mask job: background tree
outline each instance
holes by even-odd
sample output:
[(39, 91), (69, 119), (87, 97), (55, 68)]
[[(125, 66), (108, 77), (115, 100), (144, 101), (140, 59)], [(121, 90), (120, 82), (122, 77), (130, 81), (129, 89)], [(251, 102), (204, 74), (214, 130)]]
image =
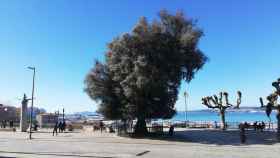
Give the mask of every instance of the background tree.
[(272, 119), (270, 119), (270, 115), (273, 109), (277, 110), (277, 116), (276, 114), (277, 124), (277, 138), (279, 142), (280, 140), (280, 104), (277, 103), (278, 97), (279, 95), (280, 97), (280, 77), (278, 80), (272, 83), (272, 86), (277, 90), (275, 91), (266, 98), (268, 101), (268, 102), (265, 106), (262, 98), (260, 98), (260, 100), (261, 106), (266, 108), (266, 113), (270, 120)]
[(97, 63), (87, 76), (85, 81), (86, 85), (86, 91), (91, 98), (100, 102), (99, 111), (105, 115), (109, 119), (119, 118), (126, 119), (137, 119), (135, 129), (135, 133), (142, 134), (147, 132), (145, 120), (155, 118), (170, 118), (175, 114), (175, 110), (174, 106), (177, 99), (178, 91), (182, 80), (190, 82), (197, 71), (201, 69), (204, 64), (207, 60), (207, 58), (198, 47), (199, 40), (203, 34), (201, 30), (196, 26), (193, 20), (186, 18), (180, 11), (176, 15), (172, 15), (162, 10), (159, 15), (159, 20), (149, 24), (146, 18), (142, 17), (134, 28), (131, 33), (126, 33), (114, 39), (108, 46), (108, 52), (106, 56), (105, 64)]
[(220, 92), (219, 97), (216, 95), (206, 97), (202, 98), (202, 104), (207, 106), (208, 108), (217, 109), (219, 110), (219, 112), (221, 119), (222, 126), (221, 127), (224, 131), (226, 128), (225, 115), (226, 109), (231, 107), (238, 108), (239, 108), (240, 104), (241, 104), (241, 100), (242, 94), (239, 90), (237, 93), (238, 96), (236, 105), (230, 104), (228, 100), (228, 93), (226, 92)]

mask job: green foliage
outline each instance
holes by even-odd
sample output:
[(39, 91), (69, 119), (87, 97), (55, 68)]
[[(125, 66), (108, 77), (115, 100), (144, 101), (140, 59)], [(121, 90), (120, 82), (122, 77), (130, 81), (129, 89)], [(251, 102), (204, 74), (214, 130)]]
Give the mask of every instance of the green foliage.
[(122, 93), (115, 93), (118, 88), (118, 84), (112, 80), (112, 78), (110, 75), (107, 65), (105, 65), (97, 61), (96, 61), (94, 67), (87, 76), (85, 82), (86, 87), (85, 90), (90, 97), (94, 100), (100, 103), (99, 113), (100, 112), (101, 113), (108, 118), (113, 119), (117, 119), (121, 118), (122, 114), (121, 110), (122, 108), (122, 97), (117, 95)]
[(106, 55), (106, 60), (104, 64), (97, 62), (87, 76), (85, 82), (85, 90), (92, 99), (100, 103), (99, 110), (106, 117), (110, 119), (133, 119), (137, 118), (139, 120), (155, 118), (170, 118), (175, 114), (175, 110), (174, 106), (177, 99), (178, 91), (182, 80), (189, 82), (193, 79), (195, 73), (202, 68), (207, 59), (198, 47), (199, 40), (203, 34), (191, 19), (186, 19), (183, 14), (179, 12), (175, 15), (171, 15), (165, 11), (161, 11), (159, 15), (160, 20), (149, 23), (145, 18), (141, 18), (138, 23), (134, 28), (131, 33), (126, 33), (114, 39), (108, 46), (108, 52)]

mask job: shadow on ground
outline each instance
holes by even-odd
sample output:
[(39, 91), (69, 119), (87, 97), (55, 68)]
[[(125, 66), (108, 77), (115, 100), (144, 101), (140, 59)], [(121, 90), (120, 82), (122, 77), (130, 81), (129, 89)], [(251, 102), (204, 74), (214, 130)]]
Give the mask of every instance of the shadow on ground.
[[(62, 153), (64, 152), (60, 153), (44, 152), (16, 152), (4, 151), (0, 151), (0, 153), (11, 154), (29, 155), (45, 156), (54, 157), (54, 156), (65, 157), (74, 157), (89, 158), (115, 158), (113, 157), (101, 156), (97, 156), (81, 155), (76, 154)], [(16, 158), (14, 157), (1, 157), (0, 155), (0, 158)]]
[(240, 140), (239, 130), (228, 130), (226, 131), (210, 129), (187, 129), (189, 130), (181, 131), (176, 131), (172, 137), (168, 136), (165, 132), (165, 136), (157, 136), (145, 137), (145, 139), (162, 140), (168, 141), (187, 142), (198, 143), (203, 144), (224, 145), (233, 145), (237, 146), (244, 145), (270, 145), (275, 144), (277, 143), (276, 136), (276, 132), (268, 131), (261, 132), (259, 131), (246, 131), (246, 143), (242, 144)]

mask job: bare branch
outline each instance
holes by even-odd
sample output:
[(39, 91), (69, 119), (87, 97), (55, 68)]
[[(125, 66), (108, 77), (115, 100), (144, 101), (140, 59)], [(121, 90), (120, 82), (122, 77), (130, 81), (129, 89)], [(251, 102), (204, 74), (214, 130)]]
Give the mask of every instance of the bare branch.
[(221, 91), (219, 94), (219, 104), (222, 105), (223, 95), (223, 93)]
[(217, 105), (219, 101), (219, 100), (217, 96), (218, 95), (215, 95), (213, 96), (216, 103)]
[[(202, 98), (202, 104), (207, 106), (208, 108), (212, 108), (213, 109), (218, 107), (211, 104), (213, 103), (216, 105), (214, 100), (213, 99), (213, 98), (208, 96), (209, 97), (206, 97)], [(212, 103), (211, 102), (212, 100)]]
[(261, 106), (261, 108), (265, 106), (264, 105), (263, 98), (261, 96), (259, 99)]
[(237, 100), (236, 108), (240, 108), (239, 107), (241, 103), (242, 94), (241, 91), (237, 91), (237, 97), (238, 95)]

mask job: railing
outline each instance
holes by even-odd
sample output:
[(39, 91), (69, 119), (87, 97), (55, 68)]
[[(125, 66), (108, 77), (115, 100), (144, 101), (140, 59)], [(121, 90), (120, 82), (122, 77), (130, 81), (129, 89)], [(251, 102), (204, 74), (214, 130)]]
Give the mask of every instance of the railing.
[[(170, 125), (172, 124), (176, 127), (183, 127), (194, 128), (219, 128), (221, 127), (221, 123), (216, 121), (166, 121), (166, 124)], [(239, 124), (245, 122), (226, 122), (227, 129), (239, 129)], [(275, 122), (264, 122), (265, 124), (265, 129), (268, 130), (275, 130), (277, 127), (277, 123)], [(246, 122), (250, 125), (253, 126), (254, 122)], [(257, 122), (260, 123), (260, 121)]]
[[(204, 128), (217, 129), (221, 128), (221, 123), (217, 121), (185, 121), (165, 120), (150, 120), (145, 122), (147, 122), (147, 128), (148, 132), (153, 133), (163, 133), (164, 131), (168, 131), (172, 124), (175, 128)], [(125, 123), (120, 121), (116, 121), (115, 122), (106, 127), (110, 127), (109, 126), (114, 129), (117, 133), (121, 134), (122, 133), (133, 133), (134, 131), (134, 127), (136, 123), (136, 120), (135, 120)], [(238, 130), (239, 128), (240, 123), (245, 123), (243, 122), (226, 122), (227, 129)], [(276, 130), (277, 126), (278, 125), (274, 122), (265, 122), (265, 126), (264, 130), (270, 131), (275, 130)], [(252, 126), (253, 127), (253, 122), (246, 122)], [(253, 128), (249, 128), (248, 130), (251, 130), (255, 128)]]

